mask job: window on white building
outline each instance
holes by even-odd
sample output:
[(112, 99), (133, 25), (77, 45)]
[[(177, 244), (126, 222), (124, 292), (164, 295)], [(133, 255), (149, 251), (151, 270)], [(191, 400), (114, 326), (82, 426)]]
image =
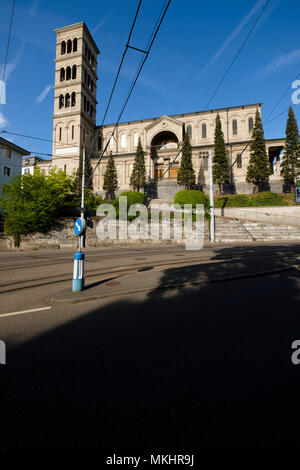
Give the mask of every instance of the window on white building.
[(121, 147), (124, 148), (125, 148), (127, 144), (126, 139), (126, 134), (122, 134), (121, 137)]
[(2, 151), (4, 157), (7, 158), (11, 159), (11, 149), (7, 148), (3, 148)]
[(133, 143), (135, 147), (138, 145), (138, 133), (136, 132), (134, 132), (133, 137)]
[(11, 173), (11, 168), (7, 166), (3, 166), (3, 176), (5, 176), (10, 177)]

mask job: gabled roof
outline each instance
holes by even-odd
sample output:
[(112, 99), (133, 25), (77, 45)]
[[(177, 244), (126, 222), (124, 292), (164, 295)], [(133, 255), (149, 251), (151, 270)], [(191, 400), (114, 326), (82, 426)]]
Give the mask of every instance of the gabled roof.
[(2, 137), (0, 137), (0, 146), (4, 146), (7, 148), (9, 148), (22, 155), (30, 155), (31, 152), (24, 149), (11, 142), (7, 140)]

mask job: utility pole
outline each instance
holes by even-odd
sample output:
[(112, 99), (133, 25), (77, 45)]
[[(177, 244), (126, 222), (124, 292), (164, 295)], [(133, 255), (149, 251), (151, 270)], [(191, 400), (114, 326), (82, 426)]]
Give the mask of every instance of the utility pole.
[(209, 169), (210, 189), (210, 240), (213, 244), (215, 241), (215, 231), (214, 222), (215, 224), (214, 217), (214, 201), (213, 182), (212, 161), (212, 150), (209, 150)]

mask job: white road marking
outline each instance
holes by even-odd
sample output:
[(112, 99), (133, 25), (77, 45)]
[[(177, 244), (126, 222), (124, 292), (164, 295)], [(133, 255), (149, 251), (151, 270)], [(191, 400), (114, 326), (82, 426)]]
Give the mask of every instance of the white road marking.
[(21, 311), (17, 312), (13, 312), (4, 314), (0, 314), (0, 318), (4, 317), (13, 316), (29, 313), (41, 311), (48, 310), (52, 308), (51, 306), (46, 306), (48, 307), (43, 307), (35, 309)]

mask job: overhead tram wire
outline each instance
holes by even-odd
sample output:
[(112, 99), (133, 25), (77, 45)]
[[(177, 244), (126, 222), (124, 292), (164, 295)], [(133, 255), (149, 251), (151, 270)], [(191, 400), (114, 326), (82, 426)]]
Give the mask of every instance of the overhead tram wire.
[(148, 57), (152, 47), (161, 25), (164, 18), (171, 2), (171, 0), (167, 0), (164, 4), (164, 8), (163, 8), (148, 42), (148, 46), (145, 51), (141, 51), (145, 54), (138, 67), (134, 78), (120, 112), (114, 127), (113, 131), (104, 148), (93, 171), (93, 175), (94, 174), (103, 156), (106, 151), (112, 137), (113, 137), (120, 120), (123, 114), (130, 97), (133, 91), (140, 74), (145, 63)]
[(238, 50), (229, 66), (226, 70), (223, 76), (219, 82), (215, 90), (207, 104), (205, 110), (207, 110), (210, 104), (214, 98), (225, 79), (235, 62), (246, 43), (256, 26), (270, 2), (272, 0), (267, 0), (257, 18), (251, 28), (243, 42)]
[[(284, 92), (276, 103), (275, 105), (271, 111), (266, 118), (267, 121), (270, 122), (272, 122), (268, 120), (278, 106), (282, 100), (290, 90), (291, 89), (290, 85)], [(295, 78), (294, 78), (293, 82), (297, 80), (300, 76), (300, 74), (299, 72)]]
[(15, 0), (13, 0), (13, 3), (11, 15), (9, 28), (7, 45), (6, 50), (5, 58), (4, 63), (3, 71), (2, 86), (0, 92), (0, 98), (2, 95), (2, 87), (4, 87), (6, 70), (7, 64), (8, 54), (10, 41), (12, 28), (13, 19), (14, 15), (15, 5)]
[[(205, 110), (207, 110), (210, 104), (216, 95), (221, 86), (225, 79), (238, 57), (246, 43), (256, 26), (269, 4), (271, 0), (267, 0), (264, 5), (262, 9), (251, 28), (250, 29), (246, 37), (238, 50), (235, 55), (232, 61), (226, 70), (223, 76), (217, 86), (215, 90), (207, 104), (205, 108)], [(163, 177), (174, 163), (179, 155), (182, 151), (184, 147), (184, 144), (181, 149), (160, 178), (161, 180)], [(247, 148), (250, 144), (250, 141), (243, 150), (240, 155), (244, 154), (243, 153)], [(236, 159), (233, 164), (232, 163), (231, 167), (236, 163), (237, 159)]]
[(111, 102), (117, 82), (123, 65), (124, 60), (129, 48), (130, 48), (130, 42), (133, 30), (135, 26), (138, 15), (142, 1), (143, 0), (139, 0), (138, 6), (131, 26), (129, 34), (121, 60), (118, 69), (116, 76), (110, 95), (105, 111), (103, 117), (101, 125), (98, 130), (95, 134), (92, 141), (91, 146), (90, 153), (89, 151), (88, 158), (89, 158), (93, 152), (95, 144), (99, 136), (100, 130), (103, 125), (110, 106)]

